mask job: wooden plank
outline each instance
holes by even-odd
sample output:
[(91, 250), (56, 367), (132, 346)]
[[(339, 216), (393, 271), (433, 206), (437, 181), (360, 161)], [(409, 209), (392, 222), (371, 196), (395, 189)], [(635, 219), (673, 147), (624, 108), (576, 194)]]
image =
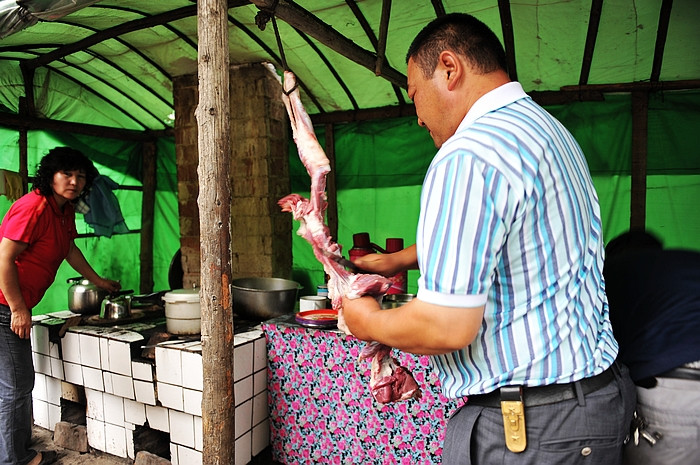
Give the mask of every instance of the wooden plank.
[(230, 134), (229, 44), (227, 26), (227, 2), (223, 0), (199, 0), (198, 5), (198, 57), (199, 99), (195, 114), (198, 126), (199, 180), (199, 195), (198, 200), (200, 232), (201, 284), (200, 297), (202, 317), (201, 332), (204, 385), (202, 403), (203, 448), (202, 465), (226, 465), (235, 463), (235, 403), (233, 385), (233, 315), (230, 291), (231, 272), (231, 197), (229, 159), (231, 153)]
[(155, 142), (147, 142), (143, 144), (141, 161), (142, 163), (142, 182), (143, 186), (142, 197), (141, 227), (140, 242), (140, 293), (145, 294), (153, 292), (154, 281), (153, 278), (153, 249), (154, 227), (155, 194), (156, 188), (156, 166), (157, 152)]
[(630, 217), (630, 229), (644, 229), (646, 224), (646, 184), (648, 125), (648, 112), (649, 94), (646, 92), (632, 92), (632, 129), (631, 194)]

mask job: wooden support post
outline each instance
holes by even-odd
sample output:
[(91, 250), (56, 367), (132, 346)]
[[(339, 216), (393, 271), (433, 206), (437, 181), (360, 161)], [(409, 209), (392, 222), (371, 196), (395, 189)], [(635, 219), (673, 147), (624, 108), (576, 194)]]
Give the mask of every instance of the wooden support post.
[(630, 229), (645, 229), (646, 225), (646, 192), (647, 182), (646, 178), (647, 164), (647, 146), (648, 108), (649, 96), (648, 92), (640, 91), (632, 92), (632, 146), (631, 189), (630, 224)]
[(199, 99), (195, 114), (198, 125), (198, 144), (199, 162), (198, 166), (199, 188), (198, 202), (201, 246), (201, 286), (200, 295), (202, 315), (201, 328), (204, 385), (202, 404), (203, 446), (202, 460), (204, 465), (227, 465), (235, 463), (235, 406), (233, 384), (233, 315), (230, 291), (231, 271), (231, 232), (230, 228), (231, 194), (229, 175), (230, 158), (229, 65), (229, 43), (227, 27), (227, 0), (199, 0), (198, 4), (198, 51)]
[(325, 125), (325, 151), (330, 163), (331, 170), (327, 177), (327, 196), (328, 206), (326, 211), (327, 219), (327, 223), (329, 227), (330, 233), (336, 242), (338, 241), (338, 221), (337, 198), (337, 193), (335, 171), (335, 159), (334, 132), (334, 125), (329, 123)]
[(156, 166), (157, 152), (155, 142), (151, 141), (143, 144), (142, 151), (142, 182), (143, 186), (142, 197), (142, 203), (140, 243), (140, 293), (149, 293), (153, 291), (154, 282), (153, 279), (153, 248), (154, 226), (154, 212), (156, 185)]

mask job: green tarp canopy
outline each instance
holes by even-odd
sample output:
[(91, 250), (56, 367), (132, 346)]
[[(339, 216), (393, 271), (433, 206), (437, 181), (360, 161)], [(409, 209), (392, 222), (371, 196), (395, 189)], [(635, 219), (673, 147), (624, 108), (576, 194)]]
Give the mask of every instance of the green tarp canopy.
[[(405, 51), (413, 36), (435, 15), (457, 11), (473, 13), (496, 31), (512, 58), (510, 73), (572, 131), (585, 152), (600, 200), (606, 241), (630, 227), (634, 90), (648, 94), (646, 225), (670, 246), (700, 249), (700, 213), (695, 204), (700, 195), (700, 10), (694, 0), (539, 1), (524, 3), (493, 0), (393, 1), (388, 22), (382, 24), (382, 1), (309, 0), (301, 2), (256, 0), (229, 2), (228, 16), (231, 64), (269, 61), (283, 68), (272, 26), (262, 30), (255, 25), (259, 6), (277, 4), (276, 16), (287, 64), (302, 81), (302, 99), (316, 122), (319, 139), (324, 143), (325, 122), (333, 121), (338, 215), (338, 240), (347, 252), (354, 232), (369, 232), (372, 241), (383, 247), (387, 238), (398, 237), (411, 244), (415, 235), (421, 181), (435, 150), (428, 135), (404, 109), (411, 106), (405, 92)], [(0, 169), (19, 170), (19, 130), (27, 130), (29, 176), (34, 174), (37, 161), (54, 145), (70, 145), (83, 151), (95, 162), (101, 174), (128, 188), (115, 191), (129, 229), (139, 231), (141, 219), (141, 141), (107, 131), (91, 135), (52, 126), (46, 122), (73, 123), (149, 134), (157, 143), (157, 187), (154, 220), (154, 290), (168, 289), (167, 270), (179, 244), (179, 235), (172, 93), (172, 77), (197, 73), (196, 4), (188, 0), (138, 1), (81, 1), (40, 0), (19, 2), (38, 18), (31, 24), (17, 24), (17, 1), (0, 1)], [(101, 274), (120, 279), (124, 288), (139, 290), (139, 233), (77, 239), (78, 245)], [(325, 278), (307, 243), (293, 235), (293, 277), (304, 285), (303, 293), (312, 293)], [(36, 312), (53, 311), (67, 307), (66, 280), (75, 274), (66, 263)], [(309, 180), (290, 141), (292, 191), (308, 196)], [(78, 214), (79, 232), (88, 235), (93, 231)], [(0, 195), (0, 215), (4, 215), (11, 201)], [(53, 12), (51, 7), (75, 3), (76, 9)], [(416, 271), (409, 273), (409, 292), (415, 292)], [(386, 24), (386, 49), (381, 45)]]

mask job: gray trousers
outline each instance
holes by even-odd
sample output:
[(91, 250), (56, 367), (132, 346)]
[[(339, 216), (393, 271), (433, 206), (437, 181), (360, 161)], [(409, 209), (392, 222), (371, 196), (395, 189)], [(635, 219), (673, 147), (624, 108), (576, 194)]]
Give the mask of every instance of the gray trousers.
[(637, 387), (637, 413), (648, 421), (648, 432), (658, 432), (663, 436), (653, 447), (641, 437), (636, 447), (632, 442), (625, 447), (624, 460), (625, 465), (681, 465), (700, 464), (700, 381), (665, 378), (657, 378), (657, 386), (649, 389)]
[(635, 406), (635, 387), (630, 378), (626, 367), (619, 365), (619, 370), (615, 369), (615, 378), (607, 385), (578, 399), (573, 399), (540, 406), (526, 407), (525, 416), (527, 447), (522, 453), (513, 453), (506, 448), (502, 414), (500, 409), (467, 404), (454, 414), (448, 422), (444, 444), (442, 463), (446, 465), (506, 465), (510, 464), (551, 465), (619, 465), (622, 461), (623, 444), (628, 436)]

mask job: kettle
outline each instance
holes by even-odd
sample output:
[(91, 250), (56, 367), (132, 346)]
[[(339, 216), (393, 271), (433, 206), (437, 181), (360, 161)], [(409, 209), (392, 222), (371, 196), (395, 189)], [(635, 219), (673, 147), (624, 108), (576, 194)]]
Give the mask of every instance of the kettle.
[(67, 279), (67, 284), (71, 284), (68, 289), (68, 306), (70, 311), (81, 314), (97, 314), (100, 309), (100, 304), (104, 298), (108, 295), (108, 291), (98, 287), (88, 280), (81, 277)]
[(122, 294), (133, 291), (122, 291), (117, 295), (111, 295), (107, 297), (102, 301), (99, 318), (113, 320), (126, 319), (131, 316), (131, 308), (132, 296)]

